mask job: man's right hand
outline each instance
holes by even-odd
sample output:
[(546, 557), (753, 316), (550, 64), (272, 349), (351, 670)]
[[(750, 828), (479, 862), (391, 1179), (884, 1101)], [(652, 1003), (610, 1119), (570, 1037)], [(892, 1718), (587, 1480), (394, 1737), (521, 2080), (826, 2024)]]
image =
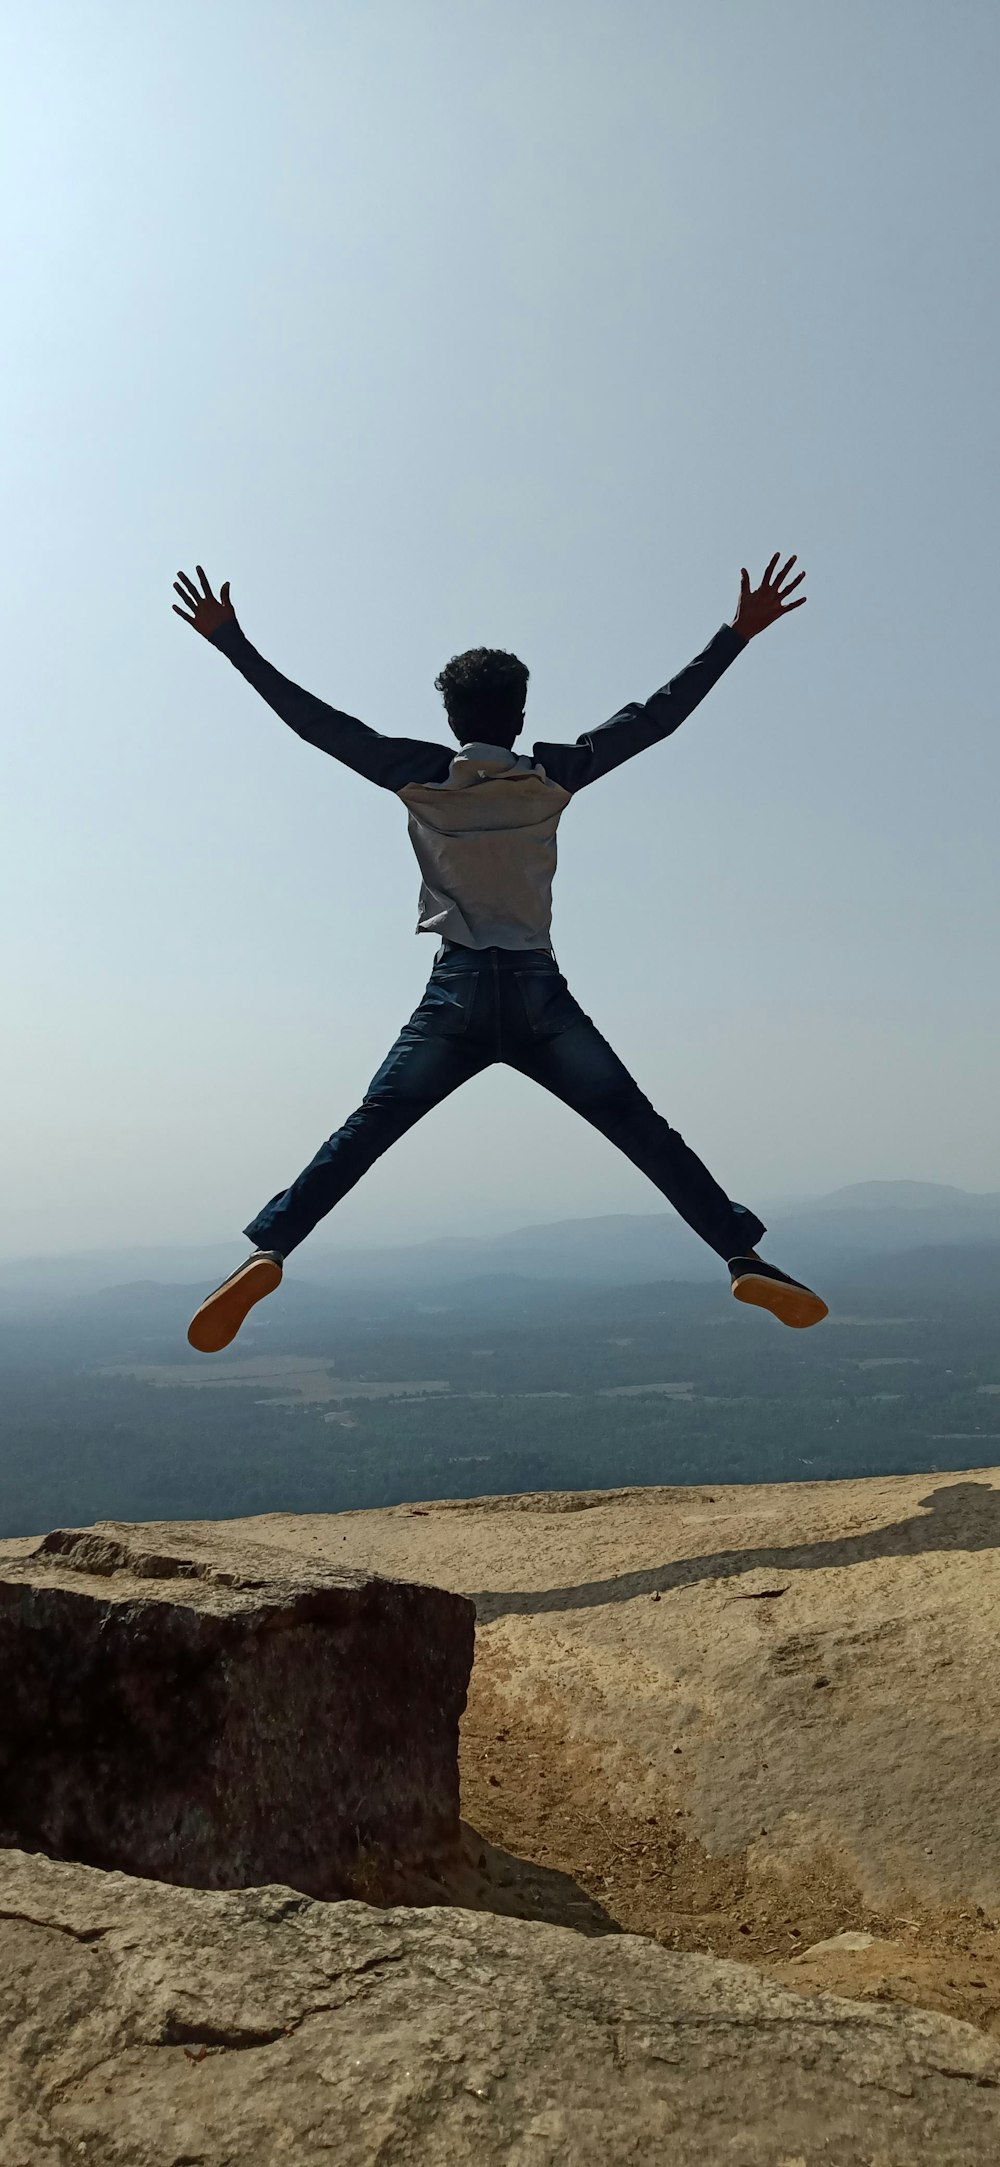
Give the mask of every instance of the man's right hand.
[(229, 581), (223, 582), (218, 599), (213, 594), (202, 567), (198, 564), (196, 568), (203, 592), (199, 591), (185, 573), (179, 572), (173, 588), (188, 606), (185, 610), (177, 604), (173, 604), (174, 611), (207, 639), (225, 622), (236, 622), (236, 614), (229, 597)]

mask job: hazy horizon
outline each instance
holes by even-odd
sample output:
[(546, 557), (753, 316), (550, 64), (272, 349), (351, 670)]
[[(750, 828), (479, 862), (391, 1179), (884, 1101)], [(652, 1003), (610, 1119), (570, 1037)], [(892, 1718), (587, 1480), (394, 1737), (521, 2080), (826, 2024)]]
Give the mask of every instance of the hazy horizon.
[[(434, 1229), (424, 1224), (382, 1238), (370, 1226), (346, 1227), (339, 1211), (319, 1225), (312, 1240), (295, 1257), (295, 1268), (308, 1274), (309, 1258), (323, 1259), (342, 1249), (351, 1257), (450, 1242), (460, 1246), (481, 1241), (485, 1246), (512, 1236), (578, 1227), (583, 1230), (612, 1226), (631, 1227), (645, 1219), (667, 1222), (670, 1234), (692, 1265), (715, 1269), (715, 1262), (667, 1204), (654, 1193), (651, 1207), (634, 1211), (553, 1218), (544, 1212), (523, 1214), (501, 1210)], [(874, 1178), (824, 1193), (764, 1198), (760, 1203), (779, 1239), (786, 1220), (794, 1227), (796, 1217), (834, 1206), (869, 1222), (867, 1247), (877, 1235), (880, 1205), (898, 1217), (947, 1210), (950, 1200), (1000, 1205), (1000, 1191), (977, 1191), (953, 1185), (904, 1180), (887, 1183)], [(201, 1243), (102, 1244), (88, 1249), (0, 1251), (0, 1275), (17, 1265), (36, 1266), (68, 1264), (106, 1257), (129, 1260), (183, 1258), (209, 1261), (235, 1240), (231, 1234), (220, 1231)]]
[[(413, 938), (418, 877), (400, 805), (295, 738), (227, 663), (172, 614), (177, 569), (227, 580), (246, 634), (284, 673), (381, 730), (446, 740), (434, 675), (451, 652), (479, 642), (516, 649), (531, 669), (525, 738), (574, 738), (679, 670), (735, 609), (742, 563), (756, 581), (773, 550), (799, 555), (809, 605), (755, 641), (677, 736), (583, 795), (563, 817), (552, 938), (571, 985), (652, 1098), (739, 1201), (817, 1196), (871, 1177), (1000, 1190), (996, 691), (988, 640), (994, 600), (997, 304), (990, 279), (1000, 158), (994, 121), (1000, 16), (980, 0), (955, 13), (921, 0), (798, 12), (785, 0), (560, 0), (471, 9), (454, 0), (251, 1), (128, 14), (107, 0), (46, 0), (0, 30), (9, 334), (0, 367), (7, 418), (6, 816), (1, 854), (6, 1041), (0, 1258), (229, 1240), (352, 1110), (424, 985), (435, 943)], [(649, 1184), (584, 1124), (510, 1071), (495, 1068), (415, 1129), (312, 1237), (362, 1246), (666, 1207)]]

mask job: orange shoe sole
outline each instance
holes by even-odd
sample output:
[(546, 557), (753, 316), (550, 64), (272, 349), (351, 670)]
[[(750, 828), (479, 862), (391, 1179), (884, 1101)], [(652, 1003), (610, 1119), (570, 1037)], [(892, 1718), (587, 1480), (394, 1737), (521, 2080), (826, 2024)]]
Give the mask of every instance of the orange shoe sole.
[(828, 1314), (828, 1306), (820, 1297), (808, 1289), (785, 1285), (765, 1277), (748, 1274), (734, 1284), (732, 1290), (734, 1297), (742, 1302), (768, 1310), (787, 1326), (799, 1329), (807, 1328), (823, 1320)]
[(228, 1346), (237, 1335), (251, 1308), (261, 1299), (275, 1290), (282, 1280), (282, 1266), (269, 1258), (260, 1258), (250, 1262), (209, 1296), (196, 1313), (189, 1326), (187, 1336), (189, 1344), (199, 1352), (215, 1353)]

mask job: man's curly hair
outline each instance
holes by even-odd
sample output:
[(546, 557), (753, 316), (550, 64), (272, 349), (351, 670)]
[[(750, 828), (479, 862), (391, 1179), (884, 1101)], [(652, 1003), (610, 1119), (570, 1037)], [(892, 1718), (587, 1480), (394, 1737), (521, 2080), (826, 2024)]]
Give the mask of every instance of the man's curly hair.
[(436, 689), (442, 694), (450, 725), (460, 742), (469, 742), (474, 736), (488, 742), (490, 730), (499, 726), (516, 734), (522, 718), (529, 676), (528, 668), (510, 652), (479, 647), (466, 651), (452, 658), (434, 680)]

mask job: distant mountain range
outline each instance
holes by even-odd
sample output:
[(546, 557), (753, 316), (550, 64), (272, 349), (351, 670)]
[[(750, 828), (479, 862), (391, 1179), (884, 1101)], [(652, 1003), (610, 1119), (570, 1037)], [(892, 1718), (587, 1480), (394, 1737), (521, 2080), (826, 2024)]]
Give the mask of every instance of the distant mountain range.
[[(564, 1220), (494, 1236), (444, 1238), (402, 1246), (363, 1249), (332, 1247), (321, 1232), (295, 1262), (296, 1276), (317, 1285), (392, 1290), (431, 1290), (473, 1276), (627, 1284), (659, 1279), (698, 1280), (714, 1277), (718, 1267), (700, 1242), (671, 1211)], [(876, 1181), (854, 1184), (817, 1199), (762, 1209), (770, 1230), (761, 1250), (789, 1269), (807, 1276), (835, 1264), (842, 1269), (871, 1258), (931, 1247), (1000, 1246), (1000, 1193), (977, 1193), (942, 1184), (911, 1181)], [(147, 1283), (208, 1287), (241, 1261), (242, 1243), (208, 1246), (110, 1250), (0, 1263), (0, 1318), (12, 1321), (27, 1309), (72, 1302), (105, 1289)]]
[(801, 1236), (831, 1249), (858, 1248), (865, 1253), (883, 1253), (930, 1244), (1000, 1242), (1000, 1192), (975, 1193), (947, 1185), (912, 1181), (874, 1181), (854, 1184), (783, 1214), (781, 1224), (797, 1239)]

